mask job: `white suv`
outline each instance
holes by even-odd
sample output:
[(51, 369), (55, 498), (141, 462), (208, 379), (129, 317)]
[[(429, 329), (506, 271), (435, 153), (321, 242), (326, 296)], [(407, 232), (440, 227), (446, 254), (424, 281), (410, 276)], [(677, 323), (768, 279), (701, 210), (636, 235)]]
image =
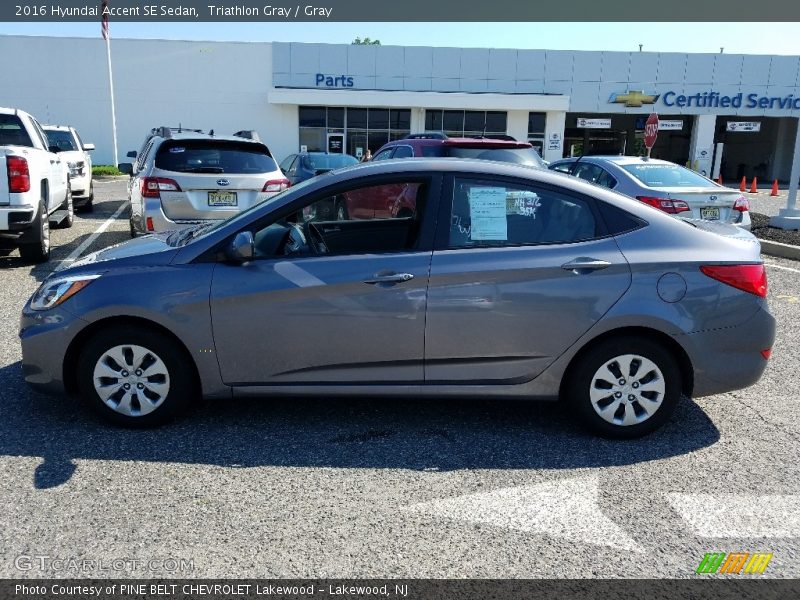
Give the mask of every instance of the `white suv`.
[(62, 160), (67, 162), (73, 198), (74, 208), (89, 211), (93, 210), (93, 199), (92, 160), (89, 152), (95, 149), (94, 144), (83, 143), (74, 127), (55, 125), (42, 125), (51, 146), (58, 146)]
[(267, 146), (261, 142), (254, 131), (241, 131), (231, 137), (180, 128), (161, 127), (152, 130), (139, 152), (129, 152), (128, 156), (138, 158), (134, 164), (122, 163), (120, 169), (132, 175), (129, 187), (131, 235), (179, 229), (207, 221), (227, 218), (288, 188), (290, 183), (280, 171)]

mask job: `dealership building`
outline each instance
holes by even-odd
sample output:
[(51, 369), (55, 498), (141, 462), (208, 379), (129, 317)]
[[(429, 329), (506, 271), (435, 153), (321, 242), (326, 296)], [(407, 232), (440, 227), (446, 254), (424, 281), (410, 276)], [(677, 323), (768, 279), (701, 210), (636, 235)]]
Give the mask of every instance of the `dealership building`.
[[(165, 125), (228, 132), (255, 128), (278, 160), (300, 149), (342, 151), (357, 155), (414, 132), (441, 129), (451, 135), (507, 135), (533, 143), (547, 160), (582, 154), (643, 154), (645, 120), (652, 111), (660, 116), (660, 129), (653, 156), (684, 164), (730, 183), (756, 176), (763, 182), (789, 181), (800, 113), (800, 56), (569, 51), (239, 42), (214, 42), (118, 39), (111, 43), (119, 156), (138, 148), (151, 127)], [(75, 125), (85, 141), (96, 143), (95, 164), (113, 162), (110, 101), (105, 46), (103, 39), (1, 36), (0, 55), (11, 57), (0, 71), (0, 105), (23, 108), (47, 123)]]

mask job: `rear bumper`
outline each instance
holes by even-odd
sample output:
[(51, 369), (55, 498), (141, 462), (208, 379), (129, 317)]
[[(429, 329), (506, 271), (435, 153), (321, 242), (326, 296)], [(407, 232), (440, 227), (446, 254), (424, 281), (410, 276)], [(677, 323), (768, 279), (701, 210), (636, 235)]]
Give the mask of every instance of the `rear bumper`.
[(15, 206), (10, 206), (0, 207), (0, 233), (17, 233), (30, 228), (35, 217), (35, 210), (33, 206), (20, 205)]
[(761, 308), (752, 318), (738, 326), (734, 327), (700, 331), (680, 336), (675, 339), (686, 349), (694, 369), (694, 384), (693, 397), (699, 397), (722, 393), (749, 387), (759, 380), (767, 366), (768, 362), (762, 355), (761, 351), (772, 347), (775, 339), (775, 319), (765, 308)]

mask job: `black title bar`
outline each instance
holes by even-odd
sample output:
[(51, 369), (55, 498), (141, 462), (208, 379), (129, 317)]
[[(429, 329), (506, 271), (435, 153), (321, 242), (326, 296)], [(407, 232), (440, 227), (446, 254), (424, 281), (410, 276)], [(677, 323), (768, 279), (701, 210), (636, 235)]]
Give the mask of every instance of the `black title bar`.
[[(571, 0), (567, 3), (548, 0), (493, 0), (489, 3), (460, 0), (326, 0), (298, 3), (276, 0), (172, 0), (165, 2), (154, 0), (109, 0), (109, 21), (132, 22), (481, 22), (597, 22), (601, 30), (603, 21), (639, 22), (636, 33), (638, 39), (647, 39), (647, 23), (679, 21), (712, 22), (783, 22), (800, 21), (800, 3), (781, 0), (707, 0), (703, 2), (675, 1), (666, 4), (662, 2), (631, 2), (627, 0)], [(41, 0), (37, 1), (3, 0), (0, 4), (0, 22), (83, 22), (101, 19), (101, 2), (89, 0)]]

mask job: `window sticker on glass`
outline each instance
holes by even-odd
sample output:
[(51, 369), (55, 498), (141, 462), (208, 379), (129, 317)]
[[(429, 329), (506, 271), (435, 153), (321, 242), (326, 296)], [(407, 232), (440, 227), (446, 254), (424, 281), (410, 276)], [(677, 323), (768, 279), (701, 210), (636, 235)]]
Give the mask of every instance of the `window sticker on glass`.
[(541, 205), (541, 200), (536, 192), (519, 190), (510, 190), (506, 195), (507, 204), (506, 206), (507, 214), (512, 215), (518, 215), (531, 217), (535, 219), (537, 215), (537, 211)]
[(169, 148), (169, 152), (172, 153), (181, 153), (185, 152), (185, 148), (183, 147), (171, 147), (173, 148)]
[(506, 213), (506, 188), (500, 187), (474, 187), (469, 190), (470, 219), (471, 221), (470, 240), (500, 240), (504, 241), (508, 239)]

